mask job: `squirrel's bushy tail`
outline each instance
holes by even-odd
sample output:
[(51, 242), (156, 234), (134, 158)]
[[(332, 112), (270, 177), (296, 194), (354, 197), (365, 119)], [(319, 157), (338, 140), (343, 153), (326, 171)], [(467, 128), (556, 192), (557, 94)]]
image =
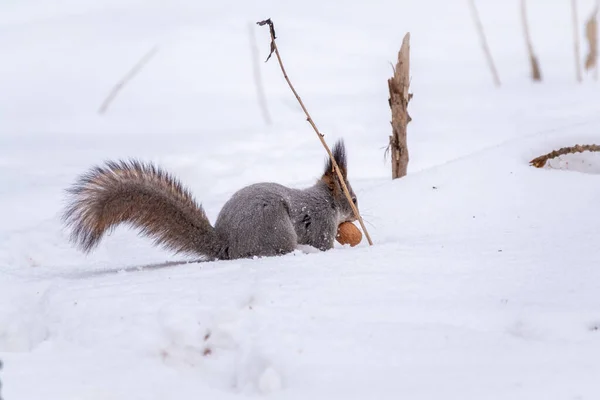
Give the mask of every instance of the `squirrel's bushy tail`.
[(72, 228), (71, 239), (83, 252), (89, 252), (98, 245), (103, 235), (123, 222), (139, 229), (142, 234), (153, 239), (155, 243), (175, 252), (216, 258), (221, 247), (218, 238), (201, 205), (197, 204), (190, 192), (177, 180), (165, 171), (152, 165), (131, 160), (129, 161), (108, 162), (103, 166), (95, 167), (80, 177), (74, 185), (66, 191), (70, 194), (70, 201), (63, 215), (63, 221)]

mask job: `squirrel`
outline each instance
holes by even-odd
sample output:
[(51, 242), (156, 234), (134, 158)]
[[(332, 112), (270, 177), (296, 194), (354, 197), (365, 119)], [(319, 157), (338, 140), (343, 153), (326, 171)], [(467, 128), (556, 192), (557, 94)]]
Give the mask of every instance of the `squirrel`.
[[(132, 160), (106, 161), (103, 166), (96, 166), (80, 176), (72, 186), (66, 189), (69, 200), (61, 219), (71, 231), (69, 240), (85, 253), (91, 252), (100, 242), (104, 235), (123, 223), (138, 229), (140, 234), (154, 240), (154, 244), (179, 254), (199, 256), (209, 260), (226, 260), (284, 255), (297, 249), (297, 245), (308, 245), (323, 251), (333, 248), (338, 226), (343, 222), (352, 222), (356, 219), (329, 157), (322, 175), (313, 186), (303, 189), (296, 189), (270, 182), (256, 183), (245, 187), (234, 193), (220, 210), (213, 228), (201, 204), (197, 203), (190, 191), (168, 172), (151, 163)], [(343, 140), (338, 140), (332, 149), (332, 154), (344, 179), (353, 203), (357, 206), (357, 198), (347, 178), (347, 156)]]

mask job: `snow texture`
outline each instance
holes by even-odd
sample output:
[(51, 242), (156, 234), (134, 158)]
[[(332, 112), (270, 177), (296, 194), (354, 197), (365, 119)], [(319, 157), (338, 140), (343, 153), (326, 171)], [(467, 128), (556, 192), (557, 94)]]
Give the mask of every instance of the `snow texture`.
[[(503, 86), (494, 88), (466, 2), (435, 0), (325, 2), (148, 0), (11, 0), (0, 3), (0, 308), (0, 347), (2, 395), (6, 400), (69, 399), (234, 399), (241, 398), (302, 399), (512, 399), (579, 400), (600, 398), (600, 153), (565, 155), (539, 170), (528, 165), (530, 159), (564, 146), (600, 142), (600, 91), (590, 72), (579, 85), (575, 79), (570, 1), (529, 0), (530, 29), (545, 81), (531, 83), (517, 1), (477, 1)], [(125, 227), (118, 228), (89, 256), (72, 247), (58, 217), (65, 204), (64, 191), (82, 171), (107, 159), (134, 158), (156, 162), (180, 178), (204, 206), (212, 223), (230, 194), (250, 183), (269, 181), (296, 187), (310, 186), (322, 171), (325, 153), (284, 80), (274, 58), (260, 66), (273, 125), (263, 123), (254, 85), (249, 25), (255, 29), (261, 61), (268, 55), (268, 30), (253, 23), (269, 17), (275, 21), (281, 53), (289, 75), (329, 144), (344, 137), (348, 151), (350, 179), (375, 245), (340, 246), (324, 253), (304, 248), (283, 257), (164, 266), (153, 264), (181, 260)], [(408, 176), (394, 182), (384, 152), (390, 132), (387, 84), (403, 35), (411, 31), (410, 163)], [(96, 112), (113, 85), (155, 44), (159, 52), (124, 89), (103, 117)], [(592, 12), (593, 0), (579, 1), (580, 22)]]

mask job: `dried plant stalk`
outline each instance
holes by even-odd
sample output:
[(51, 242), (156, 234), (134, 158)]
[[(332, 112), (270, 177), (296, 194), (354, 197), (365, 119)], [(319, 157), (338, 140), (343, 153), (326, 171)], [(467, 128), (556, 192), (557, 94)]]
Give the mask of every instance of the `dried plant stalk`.
[(409, 155), (407, 143), (407, 126), (411, 119), (407, 109), (410, 100), (413, 96), (408, 92), (410, 81), (410, 33), (406, 33), (403, 39), (393, 77), (388, 79), (389, 99), (389, 105), (391, 109), (392, 117), (392, 134), (389, 138), (389, 150), (391, 155), (392, 171), (392, 179), (401, 178), (407, 174), (407, 168), (409, 160)]
[(495, 85), (499, 87), (501, 83), (489, 48), (481, 21), (475, 4), (475, 0), (469, 0), (470, 7), (472, 16), (476, 25), (477, 30), (480, 38), (481, 45), (489, 67), (492, 74), (493, 80)]
[(320, 133), (316, 125), (307, 110), (304, 104), (292, 84), (286, 72), (275, 40), (276, 36), (273, 22), (269, 19), (257, 22), (259, 26), (269, 25), (271, 39), (270, 46), (270, 53), (266, 60), (267, 62), (274, 52), (276, 56), (281, 70), (288, 85), (292, 91), (299, 103), (307, 118), (307, 120), (314, 130), (329, 156), (335, 171), (338, 177), (344, 193), (352, 209), (355, 216), (359, 222), (364, 233), (368, 241), (369, 245), (373, 245), (371, 238), (364, 224), (364, 222), (357, 208), (354, 204), (350, 195), (342, 174), (334, 158), (332, 153), (324, 139), (324, 135)]
[(262, 115), (266, 125), (271, 125), (272, 123), (270, 114), (268, 108), (263, 86), (262, 78), (260, 70), (259, 58), (258, 54), (259, 54), (256, 37), (253, 24), (249, 22), (248, 27), (251, 50), (254, 79), (256, 89), (257, 93), (258, 103), (262, 113)]
[(98, 111), (99, 114), (104, 114), (112, 102), (118, 94), (124, 87), (136, 74), (140, 72), (142, 68), (146, 65), (159, 49), (155, 46), (141, 58), (135, 66), (114, 86), (109, 94), (100, 107)]
[(576, 74), (576, 78), (578, 82), (582, 81), (581, 65), (580, 56), (580, 49), (578, 21), (577, 0), (572, 0), (572, 14), (573, 18), (574, 50), (575, 62)]
[(597, 63), (598, 53), (598, 43), (597, 26), (597, 22), (598, 4), (587, 22), (585, 27), (586, 37), (589, 47), (589, 51), (585, 63), (585, 69), (588, 70), (594, 68), (594, 77), (597, 81), (598, 75), (598, 67)]
[(532, 42), (529, 30), (529, 26), (526, 13), (526, 0), (521, 0), (521, 13), (524, 32), (527, 48), (531, 66), (531, 74), (532, 80), (537, 81), (541, 81), (541, 72), (538, 59), (534, 53)]
[(569, 147), (564, 147), (544, 155), (536, 158), (530, 161), (530, 165), (535, 167), (540, 168), (544, 167), (546, 162), (550, 159), (558, 157), (562, 155), (580, 153), (585, 151), (596, 152), (600, 152), (600, 145), (592, 144), (587, 145), (577, 145)]

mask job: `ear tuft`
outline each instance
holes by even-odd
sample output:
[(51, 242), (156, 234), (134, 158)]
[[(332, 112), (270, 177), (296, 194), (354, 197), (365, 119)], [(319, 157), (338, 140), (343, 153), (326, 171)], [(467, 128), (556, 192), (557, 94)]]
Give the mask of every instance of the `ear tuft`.
[[(347, 176), (347, 157), (346, 153), (345, 146), (343, 139), (339, 139), (334, 145), (332, 149), (332, 153), (335, 160), (344, 178), (348, 177)], [(330, 158), (328, 156), (325, 167), (324, 174), (325, 176), (329, 173), (336, 175), (333, 169), (333, 165)]]

